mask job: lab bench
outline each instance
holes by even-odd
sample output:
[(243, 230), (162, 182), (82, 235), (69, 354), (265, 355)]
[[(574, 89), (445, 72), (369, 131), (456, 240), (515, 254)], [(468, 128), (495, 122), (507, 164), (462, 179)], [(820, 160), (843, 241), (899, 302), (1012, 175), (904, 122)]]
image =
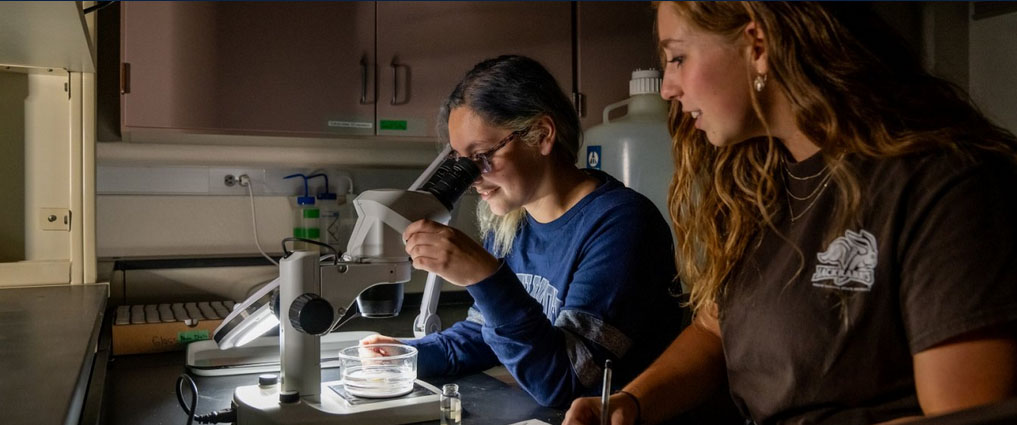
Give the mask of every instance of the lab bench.
[[(176, 400), (175, 387), (178, 376), (184, 372), (185, 352), (170, 352), (168, 353), (115, 356), (110, 364), (106, 387), (107, 402), (104, 411), (105, 423), (110, 425), (145, 424), (186, 424), (187, 417)], [(466, 376), (429, 379), (425, 380), (439, 388), (446, 383), (459, 384), (464, 414), (463, 423), (467, 425), (476, 424), (494, 425), (515, 423), (529, 419), (538, 419), (551, 424), (560, 424), (564, 417), (564, 410), (541, 407), (505, 373), (493, 374), (478, 373)], [(234, 389), (238, 386), (257, 384), (258, 374), (208, 377), (192, 375), (200, 394), (196, 412), (201, 414), (229, 407)], [(389, 319), (371, 319), (357, 318), (342, 326), (341, 331), (369, 330), (392, 336), (405, 336), (410, 333), (412, 322), (420, 307), (405, 304), (400, 315)], [(451, 304), (443, 302), (437, 310), (446, 326), (465, 318), (469, 303), (460, 302)], [(327, 381), (339, 380), (338, 369), (322, 369), (322, 380)], [(428, 423), (438, 424), (437, 420)]]
[(109, 291), (107, 284), (91, 285), (66, 285), (0, 289), (0, 396), (0, 422), (10, 425), (31, 424), (94, 424), (98, 418), (108, 351), (99, 342)]

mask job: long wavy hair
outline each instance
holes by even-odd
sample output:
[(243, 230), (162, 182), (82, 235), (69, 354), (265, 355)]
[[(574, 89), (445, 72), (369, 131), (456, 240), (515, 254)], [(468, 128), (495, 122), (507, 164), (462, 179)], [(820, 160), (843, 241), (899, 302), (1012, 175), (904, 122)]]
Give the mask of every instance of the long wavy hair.
[[(998, 152), (1017, 162), (1017, 138), (984, 117), (957, 86), (927, 73), (903, 40), (865, 5), (809, 2), (673, 2), (654, 6), (670, 8), (696, 29), (724, 36), (732, 43), (740, 43), (744, 28), (752, 21), (763, 31), (768, 59), (768, 77), (790, 101), (795, 124), (820, 150), (836, 188), (837, 215), (825, 238), (831, 239), (856, 222), (861, 200), (859, 179), (848, 163), (849, 157), (889, 158), (936, 150), (949, 150), (963, 153)], [(691, 287), (691, 304), (697, 312), (715, 302), (736, 265), (741, 262), (754, 235), (766, 227), (776, 230), (772, 220), (781, 209), (778, 176), (785, 152), (771, 135), (723, 147), (713, 147), (688, 114), (681, 113), (681, 105), (675, 100), (671, 105), (669, 122), (675, 166), (668, 202), (669, 211), (677, 239), (676, 260), (682, 279)], [(751, 102), (760, 121), (766, 124), (760, 102), (750, 88)], [(746, 61), (746, 80), (754, 78), (750, 63)]]
[[(563, 167), (575, 167), (581, 138), (581, 129), (578, 116), (570, 101), (551, 74), (538, 62), (530, 58), (516, 55), (505, 55), (479, 62), (465, 75), (445, 101), (439, 111), (437, 131), (444, 141), (448, 142), (448, 119), (452, 110), (461, 107), (469, 108), (491, 126), (517, 131), (530, 129), (544, 116), (549, 117), (555, 125), (556, 135), (551, 155), (555, 163)], [(480, 201), (477, 206), (478, 222), (482, 238), (493, 237), (493, 254), (500, 257), (511, 251), (514, 239), (526, 213), (521, 207), (500, 216), (493, 213), (486, 201)], [(530, 131), (519, 141), (528, 145), (537, 146), (544, 133)]]

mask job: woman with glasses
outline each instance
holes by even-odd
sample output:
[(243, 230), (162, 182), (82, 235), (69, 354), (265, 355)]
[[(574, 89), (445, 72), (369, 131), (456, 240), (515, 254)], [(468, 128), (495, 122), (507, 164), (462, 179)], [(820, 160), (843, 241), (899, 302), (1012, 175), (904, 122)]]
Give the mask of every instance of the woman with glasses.
[[(615, 381), (619, 386), (638, 374), (660, 354), (682, 328), (683, 312), (678, 301), (680, 286), (675, 277), (672, 237), (665, 221), (649, 200), (601, 171), (577, 169), (575, 164), (580, 143), (580, 123), (572, 105), (549, 72), (530, 58), (504, 55), (476, 65), (455, 88), (440, 110), (441, 128), (455, 155), (473, 159), (483, 172), (473, 186), (481, 196), (478, 211), (483, 247), (459, 230), (428, 221), (414, 222), (403, 234), (415, 268), (436, 273), (452, 284), (464, 286), (475, 300), (466, 319), (441, 332), (416, 340), (403, 341), (418, 348), (418, 371), (421, 376), (456, 375), (477, 372), (502, 364), (537, 402), (546, 406), (565, 406), (577, 396), (599, 394), (605, 359), (613, 360)], [(378, 336), (365, 339), (362, 343), (394, 342), (393, 338)]]

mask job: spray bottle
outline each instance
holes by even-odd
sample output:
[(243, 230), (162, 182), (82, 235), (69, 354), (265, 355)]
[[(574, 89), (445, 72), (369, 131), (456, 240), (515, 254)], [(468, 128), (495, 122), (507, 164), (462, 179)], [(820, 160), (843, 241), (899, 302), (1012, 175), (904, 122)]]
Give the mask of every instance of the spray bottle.
[[(304, 196), (298, 196), (296, 200), (297, 208), (293, 230), (293, 237), (318, 241), (320, 241), (320, 211), (315, 202), (315, 198), (309, 195), (308, 186), (308, 177), (303, 174), (298, 173), (284, 177), (284, 179), (299, 177), (303, 179), (304, 185)], [(294, 250), (308, 250), (317, 251), (316, 245), (298, 242), (294, 244)]]
[(342, 232), (340, 221), (340, 209), (337, 194), (330, 191), (328, 176), (323, 173), (316, 173), (307, 177), (308, 180), (321, 176), (324, 180), (324, 188), (316, 196), (318, 205), (320, 209), (321, 227), (321, 242), (326, 244), (335, 248), (337, 253), (342, 253), (346, 247), (341, 244)]

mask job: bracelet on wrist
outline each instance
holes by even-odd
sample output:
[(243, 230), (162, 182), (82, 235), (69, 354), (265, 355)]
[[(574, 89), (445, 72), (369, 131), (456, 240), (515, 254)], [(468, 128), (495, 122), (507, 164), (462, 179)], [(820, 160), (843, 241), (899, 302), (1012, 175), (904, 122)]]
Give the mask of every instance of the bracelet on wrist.
[(617, 393), (619, 394), (623, 394), (629, 397), (634, 403), (636, 407), (636, 411), (635, 422), (637, 424), (641, 423), (641, 405), (639, 400), (636, 396), (629, 392), (624, 390), (618, 390)]

